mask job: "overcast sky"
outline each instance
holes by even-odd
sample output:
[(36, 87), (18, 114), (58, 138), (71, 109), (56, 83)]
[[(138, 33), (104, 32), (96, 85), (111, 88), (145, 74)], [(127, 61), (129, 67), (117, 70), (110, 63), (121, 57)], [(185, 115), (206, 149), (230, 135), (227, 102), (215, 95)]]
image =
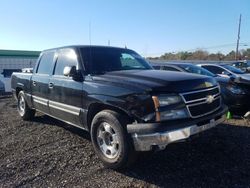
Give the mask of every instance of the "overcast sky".
[(145, 56), (159, 56), (166, 52), (177, 52), (183, 50), (193, 50), (198, 48), (202, 48), (212, 52), (220, 51), (224, 53), (235, 49), (235, 45), (237, 37), (237, 30), (239, 15), (242, 14), (241, 40), (240, 49), (250, 48), (250, 0), (160, 0), (53, 0), (0, 0), (0, 49), (31, 50), (41, 50), (60, 46), (76, 44), (87, 44), (98, 45), (107, 45), (123, 47), (126, 45), (127, 47), (135, 50)]

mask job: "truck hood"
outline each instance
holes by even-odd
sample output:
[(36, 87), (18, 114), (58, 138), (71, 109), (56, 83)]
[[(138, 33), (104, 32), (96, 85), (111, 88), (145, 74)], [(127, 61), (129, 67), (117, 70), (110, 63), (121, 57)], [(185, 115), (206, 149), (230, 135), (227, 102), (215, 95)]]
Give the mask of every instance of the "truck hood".
[(113, 84), (128, 88), (141, 89), (148, 91), (159, 92), (174, 92), (176, 93), (196, 90), (211, 87), (217, 85), (217, 83), (215, 79), (211, 77), (203, 76), (194, 74), (179, 72), (155, 70), (127, 70), (123, 71), (118, 71), (108, 72), (102, 75), (93, 76), (93, 80), (100, 82), (108, 82), (109, 84)]

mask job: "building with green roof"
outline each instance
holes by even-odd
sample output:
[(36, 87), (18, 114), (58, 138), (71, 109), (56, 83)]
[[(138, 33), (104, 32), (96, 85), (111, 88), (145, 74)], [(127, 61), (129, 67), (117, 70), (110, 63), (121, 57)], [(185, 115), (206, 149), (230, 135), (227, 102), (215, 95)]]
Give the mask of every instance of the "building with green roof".
[(5, 89), (8, 93), (10, 90), (10, 77), (12, 73), (12, 72), (21, 71), (21, 69), (26, 68), (33, 68), (40, 54), (40, 51), (30, 51), (12, 50), (0, 50), (0, 79), (5, 85)]
[(16, 69), (29, 68), (33, 67), (38, 57), (39, 57), (40, 51), (29, 51), (11, 50), (0, 50), (0, 72), (1, 74), (4, 69)]
[(12, 50), (0, 50), (0, 57), (36, 57), (37, 59), (38, 55), (39, 57), (40, 51), (28, 51)]

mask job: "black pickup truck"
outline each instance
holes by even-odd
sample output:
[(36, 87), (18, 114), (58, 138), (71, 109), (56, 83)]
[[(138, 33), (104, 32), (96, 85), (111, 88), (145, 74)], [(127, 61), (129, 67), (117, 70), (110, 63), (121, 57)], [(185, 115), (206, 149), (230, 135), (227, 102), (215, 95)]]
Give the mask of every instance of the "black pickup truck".
[(220, 87), (213, 78), (185, 73), (171, 72), (155, 70), (140, 56), (132, 50), (112, 47), (90, 46), (70, 46), (47, 50), (42, 52), (32, 73), (13, 73), (11, 82), (14, 95), (18, 102), (18, 113), (25, 120), (33, 118), (36, 111), (42, 112), (48, 115), (90, 132), (94, 149), (105, 166), (115, 169), (128, 166), (135, 158), (139, 151), (161, 150), (171, 143), (188, 138), (193, 135), (213, 127), (224, 121), (227, 109), (221, 101)]

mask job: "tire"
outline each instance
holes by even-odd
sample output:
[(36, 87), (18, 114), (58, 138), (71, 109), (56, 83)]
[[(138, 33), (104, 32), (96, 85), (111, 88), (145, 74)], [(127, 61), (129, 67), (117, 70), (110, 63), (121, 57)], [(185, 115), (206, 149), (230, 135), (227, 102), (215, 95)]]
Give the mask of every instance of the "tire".
[(35, 114), (35, 110), (30, 108), (27, 103), (25, 99), (25, 96), (23, 91), (20, 91), (18, 94), (18, 100), (17, 109), (19, 114), (23, 120), (29, 120), (33, 118)]
[(95, 115), (92, 122), (91, 127), (91, 138), (94, 149), (96, 153), (103, 163), (105, 167), (113, 169), (119, 169), (129, 167), (136, 159), (136, 152), (134, 151), (130, 136), (127, 133), (125, 128), (128, 122), (126, 118), (122, 115), (116, 112), (109, 110), (104, 110)]

